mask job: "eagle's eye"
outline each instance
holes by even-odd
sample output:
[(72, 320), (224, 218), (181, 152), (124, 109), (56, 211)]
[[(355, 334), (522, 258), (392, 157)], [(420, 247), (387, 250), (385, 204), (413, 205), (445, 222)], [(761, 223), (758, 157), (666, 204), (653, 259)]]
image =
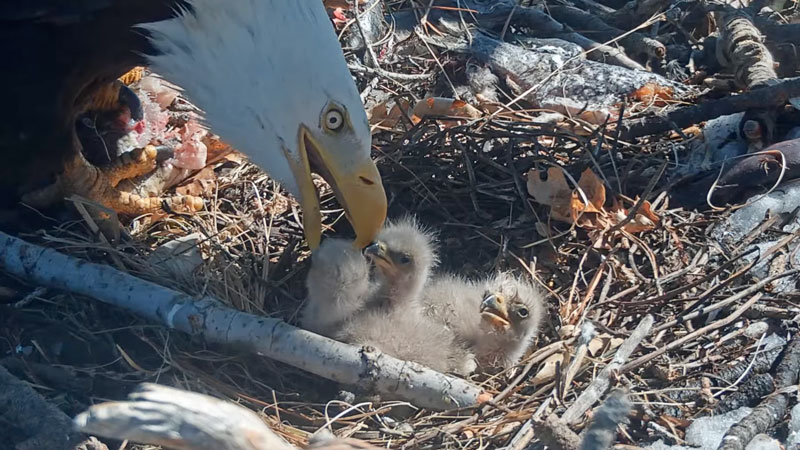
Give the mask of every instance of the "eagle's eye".
[(516, 312), (519, 317), (523, 319), (527, 318), (529, 314), (529, 313), (528, 309), (524, 307), (520, 307)]
[(324, 124), (327, 130), (332, 131), (336, 131), (340, 129), (344, 124), (344, 120), (342, 112), (337, 109), (330, 109), (325, 113), (324, 120)]

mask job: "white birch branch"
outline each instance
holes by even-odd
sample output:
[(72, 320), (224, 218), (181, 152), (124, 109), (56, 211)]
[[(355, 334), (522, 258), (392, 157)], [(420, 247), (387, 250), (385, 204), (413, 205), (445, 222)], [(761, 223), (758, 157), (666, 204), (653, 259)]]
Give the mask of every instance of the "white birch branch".
[[(92, 406), (86, 411), (76, 416), (73, 423), (76, 430), (118, 440), (129, 440), (137, 443), (164, 446), (178, 450), (298, 450), (271, 430), (256, 413), (234, 403), (204, 395), (155, 384), (144, 383), (128, 396), (128, 401), (108, 402)], [(379, 450), (365, 442), (352, 439), (340, 439), (327, 432), (314, 434), (306, 448), (317, 450), (353, 450), (358, 449)]]
[(396, 359), (371, 348), (347, 345), (289, 325), (281, 320), (257, 316), (232, 309), (211, 298), (198, 299), (122, 272), (108, 266), (88, 262), (30, 243), (0, 232), (0, 268), (34, 284), (68, 291), (123, 308), (177, 330), (204, 338), (208, 342), (237, 345), (327, 379), (348, 385), (356, 385), (384, 396), (410, 402), (420, 407), (442, 410), (475, 405), (492, 397), (467, 381), (442, 374), (417, 364)]
[(141, 385), (128, 396), (128, 401), (108, 402), (92, 406), (86, 411), (76, 416), (73, 422), (76, 429), (85, 433), (120, 440), (129, 440), (137, 443), (164, 446), (178, 450), (258, 450), (263, 449), (286, 450), (296, 450), (296, 448), (272, 432), (254, 412), (230, 402), (204, 395), (148, 383)]
[(654, 322), (653, 315), (646, 315), (627, 339), (621, 344), (612, 360), (579, 396), (576, 400), (565, 412), (561, 417), (561, 420), (568, 425), (573, 425), (582, 419), (584, 415), (605, 393), (610, 387), (612, 374), (620, 369), (624, 365), (641, 342), (648, 336)]

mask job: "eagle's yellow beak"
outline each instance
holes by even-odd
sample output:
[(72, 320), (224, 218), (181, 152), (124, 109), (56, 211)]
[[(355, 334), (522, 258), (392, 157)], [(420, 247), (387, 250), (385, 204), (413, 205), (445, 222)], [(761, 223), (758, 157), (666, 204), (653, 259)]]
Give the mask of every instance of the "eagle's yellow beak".
[(372, 242), (385, 221), (387, 210), (387, 199), (377, 167), (369, 155), (357, 155), (350, 149), (331, 148), (332, 144), (324, 145), (311, 134), (305, 127), (301, 127), (299, 139), (300, 161), (289, 160), (300, 190), (300, 201), (303, 212), (303, 226), (306, 239), (312, 250), (318, 248), (321, 240), (321, 214), (318, 194), (311, 177), (312, 170), (322, 176), (331, 186), (356, 234), (354, 245), (361, 249)]

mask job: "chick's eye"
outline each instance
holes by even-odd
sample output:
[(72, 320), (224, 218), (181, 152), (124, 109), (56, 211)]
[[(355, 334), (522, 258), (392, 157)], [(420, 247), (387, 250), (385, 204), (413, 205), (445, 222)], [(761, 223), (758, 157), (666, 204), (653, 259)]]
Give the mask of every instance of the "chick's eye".
[(520, 307), (516, 312), (519, 317), (525, 319), (523, 318), (527, 318), (529, 316), (529, 312), (527, 308), (523, 307)]
[(406, 255), (404, 255), (399, 258), (399, 262), (404, 265), (409, 264), (411, 261), (410, 257)]
[(344, 122), (343, 116), (340, 111), (335, 109), (331, 109), (325, 113), (324, 122), (325, 120), (325, 126), (328, 130), (335, 131), (341, 128)]

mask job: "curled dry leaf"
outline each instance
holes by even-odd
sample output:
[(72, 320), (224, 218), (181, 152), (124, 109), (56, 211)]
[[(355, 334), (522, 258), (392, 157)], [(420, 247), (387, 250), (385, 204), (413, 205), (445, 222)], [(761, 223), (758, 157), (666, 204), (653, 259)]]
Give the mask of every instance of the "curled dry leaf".
[(403, 115), (410, 117), (411, 104), (406, 100), (399, 97), (396, 101), (388, 100), (380, 103), (371, 108), (368, 112), (368, 117), (371, 125), (378, 125), (390, 128), (397, 126), (403, 119)]
[(465, 118), (478, 118), (482, 115), (480, 111), (473, 106), (462, 100), (438, 97), (430, 97), (420, 101), (416, 104), (411, 112), (411, 120), (415, 123), (417, 123), (426, 117), (433, 116), (441, 116)]
[[(637, 233), (654, 229), (661, 219), (652, 211), (650, 202), (644, 201), (643, 203), (632, 220), (623, 226), (624, 230), (630, 233)], [(617, 215), (623, 215), (618, 221), (624, 220), (628, 213), (620, 204)]]
[(412, 107), (410, 103), (404, 100), (400, 100), (390, 108), (388, 102), (379, 103), (368, 112), (371, 125), (380, 125), (392, 128), (402, 121), (403, 113), (415, 124), (428, 117), (443, 117), (473, 119), (481, 117), (482, 113), (478, 109), (462, 100), (438, 97), (431, 97), (420, 100)]
[[(629, 213), (616, 198), (612, 198), (612, 205), (606, 209), (606, 190), (604, 184), (591, 169), (586, 169), (581, 175), (576, 189), (571, 189), (567, 183), (564, 173), (560, 168), (552, 167), (547, 170), (547, 178), (542, 180), (538, 172), (532, 168), (527, 174), (527, 184), (528, 192), (536, 202), (550, 207), (552, 219), (572, 224), (588, 230), (595, 247), (604, 247), (620, 235), (616, 231), (613, 236), (608, 236), (607, 231), (626, 220)], [(622, 229), (628, 233), (637, 233), (654, 229), (661, 220), (652, 210), (651, 204), (645, 200), (632, 219), (623, 225)]]
[(635, 100), (640, 101), (646, 104), (651, 104), (655, 106), (666, 106), (667, 101), (674, 99), (674, 90), (670, 87), (662, 86), (655, 83), (648, 83), (635, 91), (631, 96)]
[(604, 333), (592, 339), (588, 344), (588, 348), (590, 355), (595, 356), (602, 354), (615, 349), (621, 345), (624, 339), (614, 337), (608, 334)]
[(235, 162), (240, 163), (244, 160), (244, 156), (228, 144), (220, 139), (219, 136), (211, 134), (207, 134), (202, 138), (202, 142), (207, 146), (207, 164), (212, 164), (224, 159)]
[(542, 180), (539, 174), (535, 169), (531, 169), (527, 174), (527, 188), (529, 193), (537, 203), (550, 206), (553, 219), (570, 223), (572, 222), (571, 205), (572, 207), (572, 190), (567, 183), (564, 173), (560, 168), (552, 167), (546, 171), (547, 178)]
[(531, 380), (534, 385), (540, 385), (550, 381), (555, 378), (558, 366), (565, 367), (569, 361), (569, 351), (563, 351), (554, 354), (547, 358), (540, 367), (539, 371), (533, 376)]
[(176, 188), (176, 192), (181, 195), (187, 195), (199, 197), (209, 196), (213, 195), (216, 184), (217, 177), (215, 172), (212, 167), (206, 166), (190, 178), (184, 181), (182, 185)]

